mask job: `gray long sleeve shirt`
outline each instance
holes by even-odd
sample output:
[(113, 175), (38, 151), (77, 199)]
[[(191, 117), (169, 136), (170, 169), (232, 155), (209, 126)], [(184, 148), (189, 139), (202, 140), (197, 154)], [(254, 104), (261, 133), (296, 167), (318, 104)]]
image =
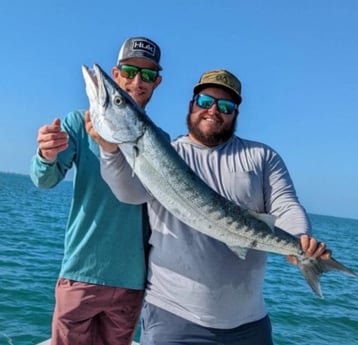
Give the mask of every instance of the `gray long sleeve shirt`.
[[(186, 225), (173, 216), (156, 200), (145, 189), (137, 178), (132, 176), (132, 171), (121, 153), (109, 154), (101, 152), (101, 170), (103, 177), (119, 200), (136, 204), (147, 202), (152, 231), (146, 294), (146, 301), (186, 319), (206, 327), (227, 329), (260, 319), (267, 314), (263, 296), (263, 287), (266, 259), (266, 253), (250, 249), (245, 260), (240, 259), (226, 245), (199, 232)], [(246, 208), (273, 215), (276, 219), (275, 225), (296, 236), (310, 231), (310, 224), (306, 212), (298, 201), (292, 181), (281, 157), (267, 145), (247, 140), (234, 136), (224, 144), (211, 148), (193, 143), (186, 135), (175, 140), (172, 145), (186, 162), (206, 183), (223, 196)]]

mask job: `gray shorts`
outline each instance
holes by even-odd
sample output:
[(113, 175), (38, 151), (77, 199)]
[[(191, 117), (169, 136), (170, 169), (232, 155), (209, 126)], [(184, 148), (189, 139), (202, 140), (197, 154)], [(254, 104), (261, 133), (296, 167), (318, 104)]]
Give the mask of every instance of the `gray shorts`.
[(144, 302), (141, 321), (141, 332), (140, 345), (180, 345), (178, 344), (206, 345), (273, 345), (271, 323), (268, 315), (260, 320), (231, 329), (220, 329), (204, 327), (186, 320), (164, 310), (146, 302)]

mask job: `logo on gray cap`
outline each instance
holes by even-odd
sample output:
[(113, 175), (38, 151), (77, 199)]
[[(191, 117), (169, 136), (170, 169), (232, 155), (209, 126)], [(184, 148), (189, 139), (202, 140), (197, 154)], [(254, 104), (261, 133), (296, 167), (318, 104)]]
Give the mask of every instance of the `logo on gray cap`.
[(132, 50), (135, 51), (139, 50), (147, 53), (153, 56), (154, 58), (156, 48), (154, 45), (147, 41), (143, 40), (134, 40), (133, 43)]

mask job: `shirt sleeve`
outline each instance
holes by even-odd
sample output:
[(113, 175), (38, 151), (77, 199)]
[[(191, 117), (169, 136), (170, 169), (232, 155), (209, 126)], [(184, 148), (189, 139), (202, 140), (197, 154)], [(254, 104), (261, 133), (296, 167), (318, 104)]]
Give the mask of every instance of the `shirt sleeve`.
[(76, 154), (78, 145), (77, 142), (79, 128), (84, 126), (83, 123), (83, 117), (80, 112), (73, 112), (68, 114), (61, 124), (63, 130), (67, 132), (69, 139), (68, 146), (65, 151), (60, 152), (54, 161), (48, 161), (40, 156), (38, 150), (32, 159), (30, 169), (30, 176), (34, 184), (38, 187), (47, 189), (55, 186), (64, 179), (68, 170), (72, 167)]
[(294, 185), (287, 168), (283, 160), (278, 153), (272, 150), (267, 150), (266, 165), (264, 171), (264, 184), (265, 206), (267, 212), (275, 217), (275, 225), (280, 228), (296, 236), (312, 232), (311, 231), (311, 225), (307, 214), (304, 208), (300, 203), (298, 199)]
[(150, 195), (137, 177), (121, 152), (111, 153), (106, 152), (100, 149), (101, 173), (103, 179), (108, 185), (117, 199), (123, 202), (131, 204), (142, 204), (152, 199)]

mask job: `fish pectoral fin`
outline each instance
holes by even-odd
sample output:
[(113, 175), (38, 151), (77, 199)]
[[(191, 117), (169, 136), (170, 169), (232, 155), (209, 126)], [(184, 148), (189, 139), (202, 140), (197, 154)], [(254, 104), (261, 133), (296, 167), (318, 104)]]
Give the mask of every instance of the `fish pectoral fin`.
[(133, 162), (132, 163), (132, 176), (133, 178), (135, 174), (135, 170), (136, 158), (137, 158), (139, 154), (139, 150), (137, 146), (133, 146), (132, 151)]
[(229, 246), (230, 250), (232, 250), (238, 257), (239, 255), (239, 258), (244, 260), (246, 259), (246, 255), (248, 250), (249, 249), (237, 246)]
[(248, 210), (248, 213), (252, 216), (268, 225), (274, 234), (274, 232), (275, 226), (274, 226), (276, 218), (272, 215), (265, 213), (259, 213), (255, 211), (251, 210)]

